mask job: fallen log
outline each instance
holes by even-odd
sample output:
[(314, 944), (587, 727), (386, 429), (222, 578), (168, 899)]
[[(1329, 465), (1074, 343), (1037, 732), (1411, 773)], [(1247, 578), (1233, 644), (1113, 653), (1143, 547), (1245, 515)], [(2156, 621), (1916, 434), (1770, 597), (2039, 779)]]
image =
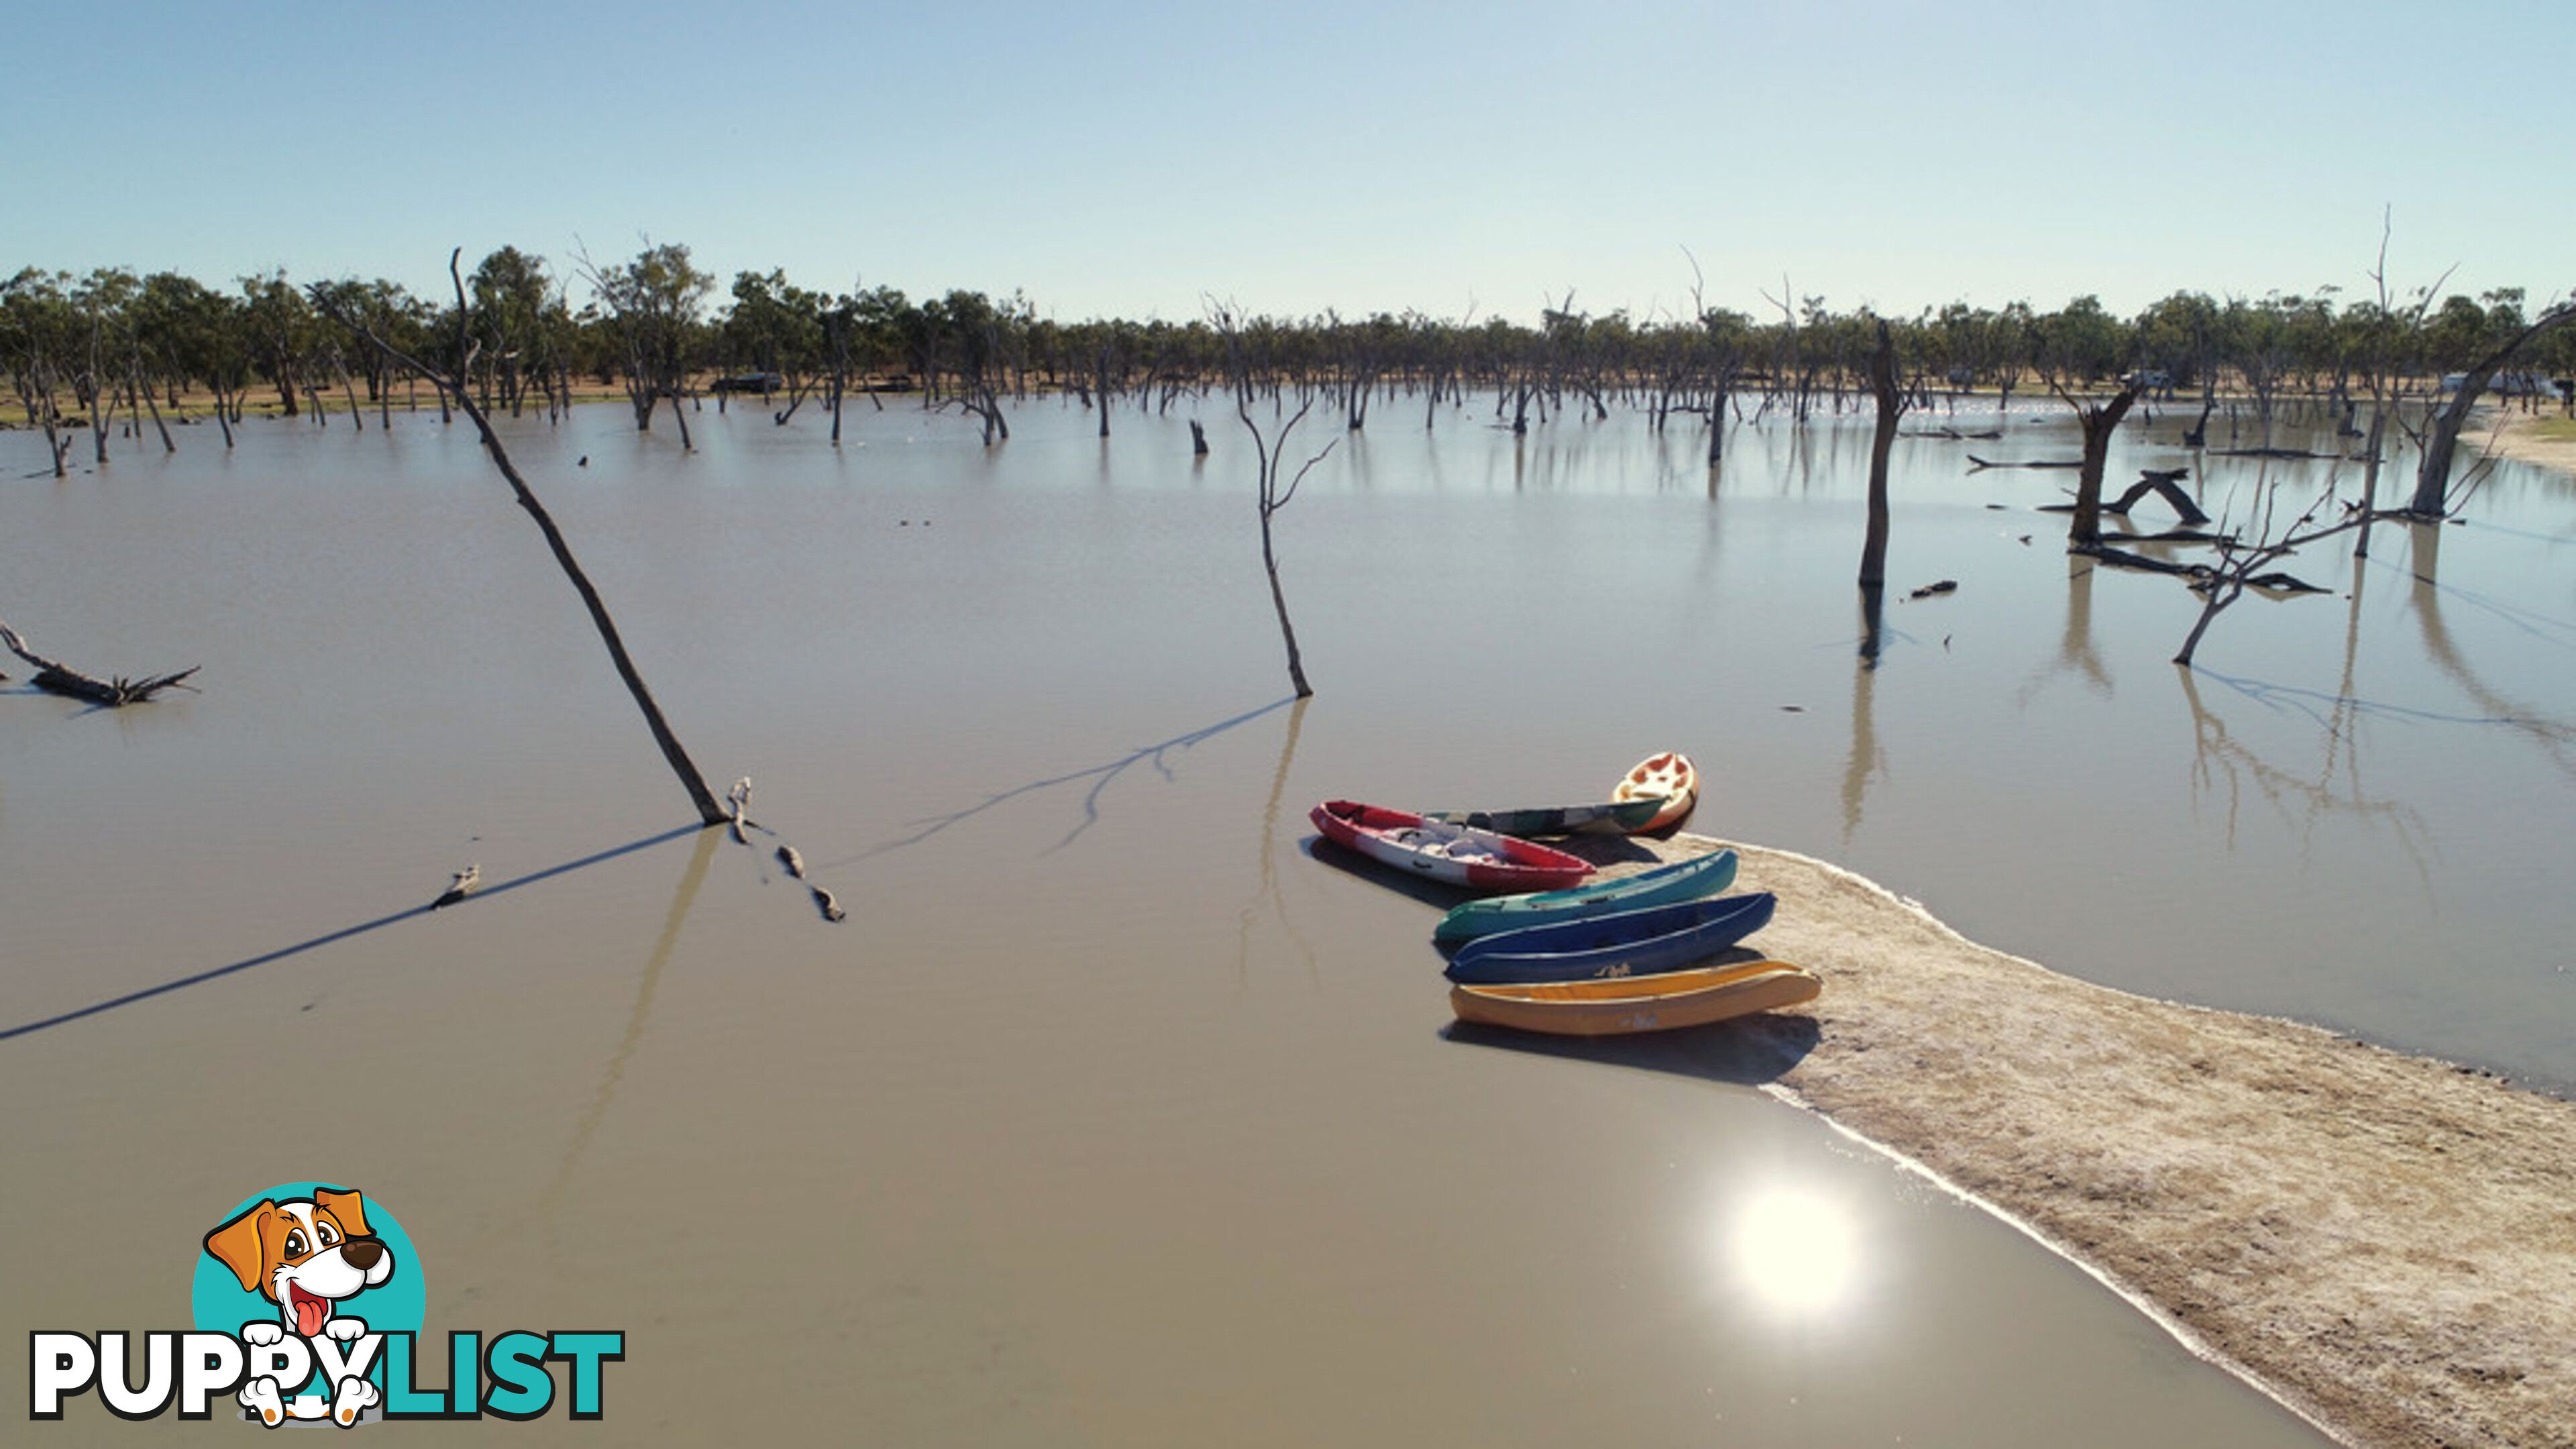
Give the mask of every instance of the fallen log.
[(2201, 529), (2189, 528), (2175, 528), (2156, 532), (2106, 533), (2103, 537), (2106, 542), (2120, 544), (2162, 543), (2167, 544), (2218, 544), (2232, 540), (2232, 536), (2224, 536)]
[[(2207, 564), (2180, 564), (2112, 548), (2087, 550), (2100, 564), (2183, 577), (2192, 589), (2202, 591), (2212, 588), (2220, 581), (2220, 571)], [(2322, 594), (2330, 591), (2285, 572), (2276, 571), (2245, 578), (2245, 586), (2277, 594)]]
[(2208, 564), (2185, 564), (2151, 557), (2105, 546), (2084, 550), (2102, 565), (2170, 575), (2199, 580), (2213, 576), (2215, 572)]
[(2225, 457), (2294, 460), (2367, 461), (2360, 456), (2317, 452), (2312, 450), (2267, 446), (2250, 448), (2214, 450), (2212, 456)]
[(2083, 465), (2081, 460), (1990, 461), (1969, 453), (1966, 457), (1976, 469), (2011, 468), (2036, 469), (2080, 469)]
[(2188, 526), (2209, 523), (2209, 517), (2178, 484), (2185, 470), (2158, 471), (2143, 469), (2140, 481), (2132, 486), (2115, 502), (2103, 506), (2103, 511), (2125, 517), (2133, 506), (2151, 492), (2161, 497), (2176, 510), (2181, 522)]
[(0, 642), (38, 671), (30, 681), (40, 689), (109, 708), (148, 700), (164, 689), (180, 686), (202, 666), (195, 666), (169, 674), (136, 679), (120, 676), (104, 681), (34, 652), (14, 629), (0, 620)]
[(1966, 432), (1947, 426), (1938, 428), (1906, 431), (1902, 436), (1940, 439), (1954, 441), (2000, 439), (2005, 435), (2001, 429)]

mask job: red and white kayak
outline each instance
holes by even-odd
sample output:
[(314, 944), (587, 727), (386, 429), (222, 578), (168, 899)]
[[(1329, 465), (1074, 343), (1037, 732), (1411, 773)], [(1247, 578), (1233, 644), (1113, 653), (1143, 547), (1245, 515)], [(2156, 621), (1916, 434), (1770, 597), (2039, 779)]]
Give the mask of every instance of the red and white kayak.
[(1511, 836), (1473, 827), (1428, 820), (1419, 814), (1336, 799), (1317, 805), (1309, 817), (1326, 840), (1414, 874), (1475, 889), (1513, 891), (1554, 889), (1577, 884), (1593, 871), (1584, 859)]

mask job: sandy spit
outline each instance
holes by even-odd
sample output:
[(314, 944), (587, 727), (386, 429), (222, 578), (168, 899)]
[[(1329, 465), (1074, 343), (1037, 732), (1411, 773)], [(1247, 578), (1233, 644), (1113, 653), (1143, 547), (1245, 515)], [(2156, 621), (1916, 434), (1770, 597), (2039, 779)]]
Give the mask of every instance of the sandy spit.
[(2576, 438), (2546, 436), (2540, 425), (2546, 419), (2565, 415), (2556, 409), (2531, 414), (2518, 409), (2484, 408), (2474, 415), (2462, 438), (2493, 456), (2525, 462), (2576, 475)]
[[(2365, 1045), (2306, 1025), (2153, 1000), (2072, 979), (1965, 939), (1913, 904), (1862, 878), (1808, 857), (1739, 844), (1739, 888), (1776, 892), (1781, 908), (1757, 944), (1825, 977), (1825, 993), (1814, 1005), (1709, 1029), (1736, 1038), (1723, 1049), (1770, 1056), (1777, 1091), (1983, 1201), (2161, 1316), (2190, 1344), (2353, 1446), (2576, 1446), (2576, 1106), (2446, 1064)], [(1683, 834), (1654, 847), (1667, 858), (1716, 848), (1721, 842)]]

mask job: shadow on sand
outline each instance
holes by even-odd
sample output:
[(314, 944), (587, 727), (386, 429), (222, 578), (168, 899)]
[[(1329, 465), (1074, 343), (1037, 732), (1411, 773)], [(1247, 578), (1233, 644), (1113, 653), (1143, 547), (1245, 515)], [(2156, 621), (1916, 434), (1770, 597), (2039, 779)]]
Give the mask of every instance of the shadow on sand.
[[(35, 1033), (215, 980), (334, 944), (429, 913), (432, 907), (427, 903), (347, 927), (263, 954), (168, 981), (36, 1021), (0, 1029), (0, 1041)], [(479, 892), (448, 908), (457, 910), (513, 890), (698, 833), (710, 827), (691, 824), (481, 888)]]
[(1817, 1046), (1821, 1033), (1817, 1020), (1809, 1015), (1765, 1012), (1701, 1026), (1624, 1036), (1557, 1037), (1454, 1021), (1440, 1031), (1449, 1042), (1506, 1049), (1527, 1053), (1672, 1074), (1740, 1086), (1761, 1086), (1777, 1080)]

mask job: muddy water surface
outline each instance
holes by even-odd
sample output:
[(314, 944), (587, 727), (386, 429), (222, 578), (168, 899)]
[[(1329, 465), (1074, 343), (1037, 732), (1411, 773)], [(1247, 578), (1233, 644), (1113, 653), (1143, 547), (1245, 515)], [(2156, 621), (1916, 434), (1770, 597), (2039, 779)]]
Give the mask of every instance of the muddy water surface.
[[(2564, 534), (2555, 484), (2505, 474), (2491, 524), (2449, 531), (2432, 585), (2396, 537), (2354, 579), (2340, 555), (2301, 563), (2338, 597), (2240, 606), (2186, 682), (2165, 665), (2193, 607), (2168, 580), (2066, 575), (2045, 503), (2062, 474), (1965, 474), (1955, 444), (1908, 440), (1892, 560), (1901, 583), (1958, 577), (1958, 594), (1888, 606), (1876, 669), (1859, 669), (1850, 501), (1865, 434), (1745, 430), (1713, 491), (1692, 438), (1568, 422), (1516, 446), (1471, 413), (1343, 441), (1281, 521), (1286, 586), (1319, 697), (1289, 706), (1232, 423), (1194, 465), (1180, 423), (1121, 414), (1113, 440), (1048, 402), (989, 453), (956, 420), (865, 410), (837, 455), (811, 426), (703, 415), (695, 457), (603, 410), (511, 434), (708, 777), (753, 776), (759, 849), (700, 832), (540, 541), (465, 437), (416, 418), (385, 431), (256, 424), (231, 455), (209, 431), (56, 484), (25, 434), (0, 438), (0, 609), (41, 648), (104, 672), (204, 663), (204, 693), (113, 715), (0, 691), (0, 1031), (232, 966), (242, 968), (0, 1041), (11, 1326), (182, 1326), (199, 1235), (246, 1192), (313, 1177), (357, 1184), (402, 1215), (440, 1328), (624, 1327), (608, 1408), (620, 1443), (786, 1434), (877, 1442), (1518, 1442), (2309, 1444), (2316, 1436), (2018, 1234), (1710, 1065), (1679, 1071), (1449, 1039), (1428, 901), (1315, 852), (1303, 810), (1329, 794), (1429, 805), (1570, 802), (1655, 747), (1691, 749), (1711, 779), (1698, 828), (1844, 859), (1992, 943), (2131, 990), (2301, 1016), (2539, 1079), (2569, 1080), (2568, 912), (2542, 868), (2567, 801)], [(826, 924), (767, 851), (785, 839), (851, 912)], [(491, 884), (464, 909), (414, 914), (468, 860)], [(87, 1399), (49, 1432), (71, 1443), (131, 1434)], [(2026, 423), (2028, 457), (2066, 450), (2052, 419)]]

